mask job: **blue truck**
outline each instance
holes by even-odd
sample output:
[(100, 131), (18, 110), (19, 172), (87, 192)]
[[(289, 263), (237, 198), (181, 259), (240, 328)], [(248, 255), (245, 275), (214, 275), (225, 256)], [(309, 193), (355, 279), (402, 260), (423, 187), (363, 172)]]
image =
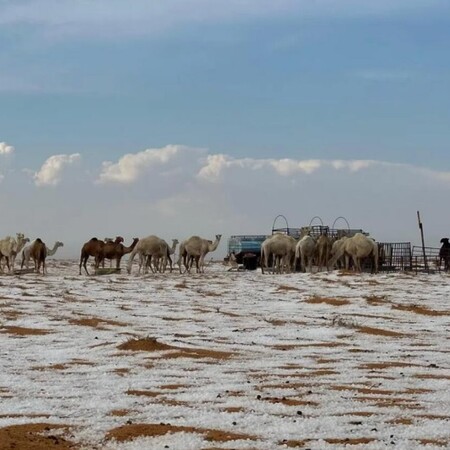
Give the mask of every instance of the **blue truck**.
[(232, 235), (228, 240), (228, 256), (234, 253), (237, 263), (243, 266), (247, 270), (254, 270), (260, 265), (261, 245), (262, 243), (269, 235)]

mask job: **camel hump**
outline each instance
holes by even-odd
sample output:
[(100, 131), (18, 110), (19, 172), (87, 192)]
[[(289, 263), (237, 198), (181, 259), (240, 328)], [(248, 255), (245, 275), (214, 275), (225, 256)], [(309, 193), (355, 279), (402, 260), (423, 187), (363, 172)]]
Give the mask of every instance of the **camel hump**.
[(37, 238), (36, 241), (37, 242), (42, 244), (44, 242), (39, 238)]
[(94, 237), (89, 240), (91, 241), (97, 241), (99, 240), (95, 237)]

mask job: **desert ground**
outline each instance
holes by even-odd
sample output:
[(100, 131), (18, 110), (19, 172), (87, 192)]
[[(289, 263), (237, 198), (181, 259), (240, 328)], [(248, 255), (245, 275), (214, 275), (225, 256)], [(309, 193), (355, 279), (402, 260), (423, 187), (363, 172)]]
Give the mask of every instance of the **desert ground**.
[(259, 272), (230, 272), (220, 263), (209, 263), (205, 274), (164, 273), (138, 276), (136, 272), (96, 276), (79, 276), (76, 261), (48, 261), (48, 275), (0, 276), (0, 449), (53, 449), (170, 449), (174, 450), (263, 449), (430, 449), (450, 448), (450, 276), (443, 274), (356, 274), (336, 271), (308, 274), (263, 275)]

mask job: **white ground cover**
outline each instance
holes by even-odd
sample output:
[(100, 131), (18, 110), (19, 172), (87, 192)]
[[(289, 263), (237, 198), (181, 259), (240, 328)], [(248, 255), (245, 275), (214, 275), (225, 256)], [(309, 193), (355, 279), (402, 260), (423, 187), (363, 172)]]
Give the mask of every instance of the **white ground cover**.
[[(450, 448), (450, 277), (443, 274), (430, 275), (386, 274), (345, 275), (338, 273), (267, 275), (256, 272), (229, 272), (220, 263), (208, 266), (204, 275), (173, 274), (79, 276), (76, 262), (50, 261), (47, 275), (0, 276), (0, 427), (34, 422), (70, 425), (72, 438), (81, 448), (130, 449), (280, 449), (284, 448), (337, 449), (435, 449)], [(115, 441), (107, 436), (108, 431), (121, 426), (162, 423), (175, 427), (193, 427), (193, 432), (173, 432), (160, 436), (136, 436), (135, 440)], [(131, 339), (151, 338), (177, 348), (159, 351), (131, 351), (117, 348)], [(241, 439), (213, 439), (203, 430), (217, 430), (234, 435), (243, 435)], [(29, 329), (46, 330), (47, 334), (38, 335), (26, 334)], [(84, 322), (79, 319), (100, 319)]]

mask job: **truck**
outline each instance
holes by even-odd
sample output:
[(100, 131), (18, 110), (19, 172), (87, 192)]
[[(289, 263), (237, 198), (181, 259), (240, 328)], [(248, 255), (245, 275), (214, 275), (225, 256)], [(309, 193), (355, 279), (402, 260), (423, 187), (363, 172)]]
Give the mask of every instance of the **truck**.
[(249, 270), (256, 270), (260, 263), (261, 249), (261, 245), (268, 236), (269, 235), (232, 235), (228, 240), (228, 255), (234, 254), (237, 263), (243, 266), (244, 269)]

